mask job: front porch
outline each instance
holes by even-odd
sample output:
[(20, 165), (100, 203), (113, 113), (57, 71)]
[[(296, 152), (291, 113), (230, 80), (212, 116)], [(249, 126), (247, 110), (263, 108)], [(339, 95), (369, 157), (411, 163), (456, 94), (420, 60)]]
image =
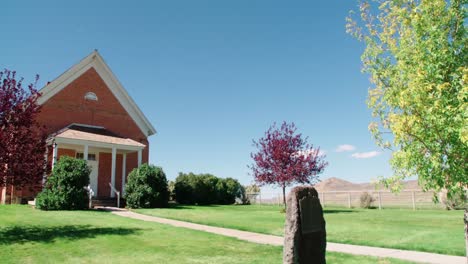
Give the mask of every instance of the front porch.
[(91, 168), (90, 181), (90, 186), (94, 193), (94, 197), (98, 199), (115, 198), (117, 190), (124, 195), (126, 179), (129, 172), (142, 164), (142, 151), (147, 146), (131, 139), (118, 137), (102, 127), (72, 124), (49, 137), (49, 143), (52, 147), (52, 168), (60, 157), (64, 155), (86, 160)]

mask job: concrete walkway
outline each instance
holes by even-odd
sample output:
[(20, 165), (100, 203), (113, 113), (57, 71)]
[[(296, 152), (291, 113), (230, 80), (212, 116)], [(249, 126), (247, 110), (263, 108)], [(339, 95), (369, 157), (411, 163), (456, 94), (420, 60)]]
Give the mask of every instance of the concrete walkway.
[[(386, 258), (394, 258), (416, 262), (424, 263), (443, 264), (467, 264), (467, 257), (454, 256), (414, 251), (374, 247), (342, 244), (327, 242), (327, 251), (338, 252), (359, 255), (363, 255)], [(113, 214), (129, 218), (171, 225), (177, 227), (187, 228), (235, 238), (255, 243), (279, 246), (283, 246), (283, 237), (256, 233), (226, 228), (216, 227), (163, 218), (145, 215), (122, 209), (105, 207), (100, 209), (111, 211)]]

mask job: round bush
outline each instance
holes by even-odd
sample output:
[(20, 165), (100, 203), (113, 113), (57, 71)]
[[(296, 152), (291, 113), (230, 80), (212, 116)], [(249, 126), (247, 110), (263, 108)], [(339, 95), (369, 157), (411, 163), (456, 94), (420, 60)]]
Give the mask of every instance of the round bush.
[(145, 208), (166, 207), (168, 204), (169, 196), (168, 185), (165, 173), (163, 172), (162, 168), (146, 164), (144, 164), (139, 167), (132, 170), (128, 177), (128, 182), (125, 188), (125, 193), (124, 197), (126, 200), (127, 206), (131, 208)]
[(196, 204), (200, 205), (217, 204), (232, 204), (236, 202), (236, 198), (239, 198), (241, 204), (245, 195), (243, 187), (237, 180), (230, 178), (223, 179), (210, 174), (202, 174), (196, 175), (192, 173), (185, 174), (181, 172), (175, 181), (174, 188), (175, 197), (178, 203), (183, 204)]
[(178, 203), (183, 204), (195, 204), (195, 195), (194, 191), (195, 187), (195, 175), (191, 173), (187, 174), (179, 173), (179, 175), (176, 179), (174, 186), (174, 191), (175, 197)]
[(60, 159), (55, 165), (51, 175), (47, 179), (45, 186), (41, 193), (40, 192), (36, 198), (36, 207), (43, 210), (73, 210), (86, 209), (89, 203), (87, 192), (84, 188), (85, 186), (89, 185), (89, 175), (91, 171), (86, 162), (86, 161), (65, 156), (62, 156)]
[(243, 187), (238, 181), (238, 180), (231, 178), (227, 178), (223, 180), (226, 184), (226, 188), (227, 187), (224, 195), (223, 204), (232, 204), (236, 202), (236, 198), (240, 199), (242, 200), (245, 195), (245, 191)]
[(202, 205), (216, 204), (220, 202), (217, 199), (217, 193), (216, 186), (220, 179), (214, 176), (209, 174), (204, 174), (206, 175), (201, 175), (198, 181), (197, 180), (197, 185), (195, 190), (196, 198), (197, 196), (196, 203)]

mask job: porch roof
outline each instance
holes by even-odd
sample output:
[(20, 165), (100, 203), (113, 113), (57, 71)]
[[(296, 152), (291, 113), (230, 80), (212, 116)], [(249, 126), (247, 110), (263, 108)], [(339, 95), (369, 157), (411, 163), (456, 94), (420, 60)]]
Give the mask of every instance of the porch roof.
[(55, 133), (50, 136), (49, 139), (54, 139), (56, 143), (63, 143), (95, 146), (112, 148), (115, 147), (120, 149), (131, 150), (141, 150), (147, 146), (134, 140), (127, 138), (120, 137), (102, 127), (84, 125), (76, 124), (72, 124)]

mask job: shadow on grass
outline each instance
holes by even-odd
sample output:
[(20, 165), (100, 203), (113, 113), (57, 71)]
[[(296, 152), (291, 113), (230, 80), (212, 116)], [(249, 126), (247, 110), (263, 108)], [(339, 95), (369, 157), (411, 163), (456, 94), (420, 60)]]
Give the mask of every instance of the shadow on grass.
[(199, 208), (207, 207), (212, 208), (221, 207), (224, 205), (215, 205), (213, 204), (209, 205), (199, 204), (201, 205), (196, 204), (194, 205), (180, 204), (170, 203), (167, 208), (170, 209), (195, 209), (192, 207), (201, 207)]
[(356, 213), (359, 212), (355, 210), (339, 209), (323, 209), (323, 213), (326, 214), (344, 213)]
[(0, 244), (11, 244), (16, 243), (18, 244), (30, 242), (35, 242), (48, 243), (53, 242), (57, 239), (78, 240), (78, 239), (93, 238), (102, 235), (117, 235), (121, 236), (130, 235), (138, 232), (142, 229), (134, 228), (106, 227), (95, 227), (88, 225), (65, 225), (63, 226), (54, 226), (50, 227), (38, 226), (16, 226), (4, 228), (0, 228)]
[[(190, 205), (177, 204), (173, 203), (173, 204), (170, 203), (167, 208), (168, 209), (194, 209), (190, 207), (192, 206)], [(164, 209), (166, 208), (161, 208)]]

